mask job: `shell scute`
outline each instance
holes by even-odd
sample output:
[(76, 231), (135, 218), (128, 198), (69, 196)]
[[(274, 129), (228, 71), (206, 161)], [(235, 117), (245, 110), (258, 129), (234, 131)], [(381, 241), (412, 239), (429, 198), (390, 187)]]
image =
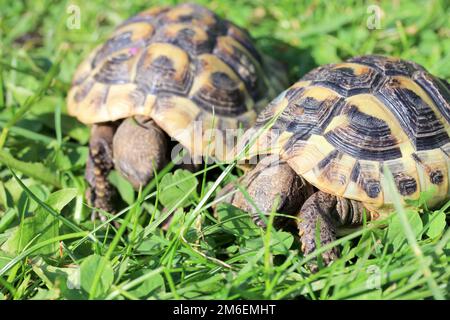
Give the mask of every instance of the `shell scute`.
[[(274, 88), (284, 87), (279, 71), (276, 78), (268, 72), (272, 65), (261, 57), (247, 32), (200, 5), (192, 4), (181, 4), (171, 7), (157, 7), (142, 12), (119, 25), (105, 43), (97, 47), (80, 65), (74, 76), (71, 89), (68, 94), (68, 112), (86, 124), (115, 120), (136, 115), (145, 115), (157, 118), (162, 122), (167, 118), (164, 124), (166, 132), (170, 135), (178, 129), (179, 125), (198, 120), (215, 122), (220, 130), (243, 127), (247, 128), (256, 121), (256, 113), (274, 97)], [(189, 151), (194, 146), (184, 138), (180, 140)], [(180, 106), (173, 105), (177, 103), (185, 104)], [(166, 110), (178, 113), (173, 115)], [(171, 124), (172, 118), (177, 120)]]
[[(450, 84), (429, 74), (423, 67), (415, 63), (389, 57), (370, 55), (350, 59), (342, 63), (322, 66), (310, 72), (284, 92), (259, 115), (254, 129), (247, 132), (242, 141), (251, 141), (256, 129), (269, 127), (256, 141), (255, 146), (269, 146), (265, 153), (279, 153), (297, 173), (319, 189), (340, 196), (361, 201), (372, 211), (383, 210), (393, 205), (392, 195), (388, 192), (387, 169), (392, 174), (395, 186), (404, 201), (418, 199), (421, 191), (435, 189), (434, 197), (428, 203), (434, 205), (450, 198), (449, 178), (450, 158)], [(263, 140), (271, 137), (270, 143)]]
[(247, 111), (247, 97), (245, 87), (243, 83), (230, 67), (216, 56), (211, 54), (207, 54), (199, 57), (199, 63), (193, 84), (189, 96), (203, 109), (218, 115), (224, 115), (235, 116)]
[(214, 38), (210, 37), (205, 29), (198, 26), (187, 24), (189, 23), (177, 23), (166, 25), (160, 28), (154, 36), (152, 42), (168, 43), (177, 46), (189, 54), (190, 57), (194, 57), (198, 55), (211, 52), (214, 45)]
[(187, 53), (178, 47), (170, 44), (162, 43), (154, 43), (146, 48), (142, 54), (138, 63), (135, 81), (140, 88), (148, 94), (173, 93), (184, 95), (188, 93), (192, 84), (193, 72), (191, 68), (190, 58)]
[(412, 142), (418, 150), (424, 150), (437, 148), (449, 142), (450, 140), (448, 133), (449, 129), (449, 125), (447, 121), (442, 121), (442, 116), (435, 106), (431, 99), (421, 90), (419, 86), (407, 78), (397, 77), (390, 81), (386, 81), (376, 95), (397, 118), (402, 128)]
[(352, 63), (344, 63), (326, 67), (322, 67), (307, 74), (303, 79), (312, 81), (314, 84), (327, 87), (332, 89), (344, 96), (348, 96), (361, 93), (367, 93), (373, 90), (381, 80), (381, 74), (377, 72), (372, 68)]
[(217, 38), (216, 45), (214, 49), (213, 54), (217, 56), (230, 66), (243, 82), (253, 99), (257, 100), (262, 99), (267, 92), (268, 88), (264, 81), (259, 81), (258, 76), (261, 72), (258, 68), (258, 64), (255, 59), (247, 50), (247, 49), (234, 39), (228, 36), (222, 36)]

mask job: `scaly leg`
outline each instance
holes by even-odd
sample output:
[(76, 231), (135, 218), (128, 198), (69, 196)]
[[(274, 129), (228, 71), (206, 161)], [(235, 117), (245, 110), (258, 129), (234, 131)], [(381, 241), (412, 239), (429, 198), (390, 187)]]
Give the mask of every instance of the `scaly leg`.
[(154, 172), (163, 168), (168, 162), (168, 146), (169, 138), (155, 122), (148, 117), (142, 116), (138, 116), (125, 119), (118, 128), (114, 137), (113, 144), (115, 168), (132, 184), (135, 189), (139, 189), (140, 186), (145, 186), (154, 176)]
[[(313, 192), (313, 188), (294, 172), (288, 164), (275, 155), (264, 157), (255, 168), (243, 176), (238, 182), (248, 193), (255, 204), (263, 214), (268, 215), (273, 209), (275, 201), (279, 201), (276, 208), (276, 212), (294, 216), (304, 202)], [(265, 228), (265, 224), (258, 213), (258, 210), (247, 200), (242, 192), (238, 191), (223, 200), (245, 211), (249, 212), (257, 225)], [(235, 188), (232, 183), (224, 187), (218, 195), (218, 198), (224, 196)]]
[(89, 145), (89, 154), (86, 167), (85, 176), (89, 186), (86, 193), (86, 197), (89, 204), (90, 205), (108, 212), (113, 212), (113, 207), (111, 201), (112, 196), (114, 191), (112, 186), (107, 179), (108, 175), (114, 166), (113, 161), (112, 143), (116, 125), (113, 123), (105, 123), (103, 124), (94, 124), (91, 129), (91, 135)]
[[(298, 225), (299, 232), (302, 245), (302, 251), (306, 254), (312, 253), (316, 248), (316, 228), (318, 221), (320, 224), (320, 241), (322, 246), (332, 242), (336, 239), (336, 231), (339, 226), (360, 224), (363, 220), (363, 216), (364, 208), (361, 202), (338, 197), (321, 191), (318, 191), (308, 198), (302, 207), (298, 214), (300, 221)], [(328, 264), (339, 256), (339, 249), (335, 247), (323, 253), (322, 256), (325, 264)]]

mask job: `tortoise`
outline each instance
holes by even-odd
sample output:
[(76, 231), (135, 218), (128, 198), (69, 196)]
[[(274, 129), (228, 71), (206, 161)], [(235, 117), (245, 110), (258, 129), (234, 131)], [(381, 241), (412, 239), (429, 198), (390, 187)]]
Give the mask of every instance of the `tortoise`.
[[(207, 8), (193, 4), (182, 4), (177, 6), (155, 7), (131, 17), (119, 26), (104, 44), (99, 45), (79, 66), (74, 76), (67, 100), (69, 114), (85, 124), (92, 125), (85, 176), (88, 182), (87, 199), (92, 206), (108, 211), (112, 210), (111, 198), (114, 190), (107, 177), (113, 167), (137, 189), (152, 179), (155, 170), (159, 170), (169, 162), (170, 139), (174, 139), (187, 149), (191, 157), (208, 154), (215, 159), (221, 160), (227, 152), (212, 147), (218, 138), (205, 135), (208, 129), (216, 128), (220, 131), (236, 128), (247, 128), (254, 123), (258, 112), (281, 91), (286, 80), (283, 69), (273, 60), (259, 52), (248, 32), (227, 20), (220, 18)], [(194, 139), (200, 125), (200, 139)]]
[[(417, 63), (379, 55), (363, 55), (340, 63), (321, 66), (311, 71), (272, 101), (259, 115), (254, 126), (245, 132), (236, 149), (246, 160), (259, 158), (253, 169), (242, 176), (238, 182), (248, 191), (247, 197), (236, 189), (235, 183), (230, 183), (219, 192), (221, 199), (251, 214), (258, 225), (265, 227), (265, 219), (258, 212), (257, 208), (266, 215), (274, 209), (278, 212), (296, 216), (302, 251), (307, 255), (316, 249), (315, 233), (319, 223), (321, 245), (335, 241), (338, 232), (345, 228), (360, 225), (366, 216), (368, 222), (385, 217), (393, 211), (393, 197), (388, 191), (386, 176), (390, 170), (396, 188), (404, 205), (412, 204), (409, 200), (418, 199), (420, 191), (434, 189), (434, 196), (426, 204), (431, 208), (449, 199), (450, 149), (450, 86), (447, 81), (433, 76)], [(336, 247), (322, 254), (323, 262), (328, 264), (339, 256), (340, 250)], [(252, 205), (248, 196), (254, 201)]]

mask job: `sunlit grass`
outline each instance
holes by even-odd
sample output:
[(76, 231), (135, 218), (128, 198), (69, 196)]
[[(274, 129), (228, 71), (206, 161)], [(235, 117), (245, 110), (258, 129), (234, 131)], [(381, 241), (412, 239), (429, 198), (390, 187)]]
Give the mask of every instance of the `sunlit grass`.
[[(122, 203), (116, 215), (105, 214), (107, 222), (90, 221), (92, 209), (84, 203), (85, 182), (83, 177), (87, 154), (88, 128), (67, 116), (65, 99), (74, 70), (83, 57), (97, 44), (104, 41), (113, 27), (128, 17), (147, 7), (148, 1), (70, 1), (79, 5), (82, 13), (81, 30), (70, 30), (66, 25), (68, 3), (40, 0), (1, 4), (0, 17), (0, 220), (0, 299), (333, 299), (448, 299), (450, 236), (448, 225), (448, 203), (436, 210), (403, 208), (396, 199), (396, 214), (386, 220), (367, 224), (306, 256), (300, 253), (296, 234), (271, 228), (275, 213), (268, 217), (268, 230), (258, 229), (246, 213), (225, 205), (219, 207), (215, 216), (212, 211), (217, 191), (227, 183), (234, 181), (243, 173), (233, 163), (206, 165), (196, 173), (177, 170), (171, 162), (139, 193), (133, 192), (130, 185), (118, 176), (112, 179), (120, 191)], [(383, 12), (380, 30), (367, 30), (367, 6), (357, 1), (314, 1), (310, 3), (284, 0), (272, 4), (265, 1), (199, 1), (250, 31), (262, 51), (286, 63), (291, 83), (318, 65), (342, 60), (354, 55), (370, 53), (383, 53), (416, 61), (441, 78), (450, 79), (450, 40), (449, 9), (443, 1), (380, 2)], [(333, 246), (341, 246), (342, 258), (312, 274), (307, 267), (308, 263)], [(17, 38), (37, 32), (37, 45), (17, 43)], [(173, 219), (169, 226), (162, 227), (169, 216)], [(117, 230), (113, 221), (121, 223)]]

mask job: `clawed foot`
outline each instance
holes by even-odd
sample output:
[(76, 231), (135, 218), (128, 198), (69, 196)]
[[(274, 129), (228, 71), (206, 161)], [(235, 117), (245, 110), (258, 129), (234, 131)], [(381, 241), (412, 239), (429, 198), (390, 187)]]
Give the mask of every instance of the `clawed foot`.
[[(317, 249), (316, 241), (320, 241), (320, 248), (336, 240), (336, 226), (335, 222), (332, 218), (332, 213), (338, 203), (337, 197), (320, 191), (319, 191), (311, 195), (303, 205), (298, 215), (300, 222), (298, 223), (298, 227), (300, 238), (302, 244), (301, 248), (302, 252), (306, 255), (313, 253)], [(320, 254), (324, 264), (327, 265), (340, 256), (339, 248), (334, 247)], [(317, 271), (317, 265), (313, 263), (312, 271)], [(318, 232), (319, 237), (315, 236)]]
[[(317, 250), (315, 235), (315, 230), (313, 231), (314, 233), (306, 234), (305, 229), (300, 231), (301, 250), (305, 256), (313, 253)], [(340, 257), (340, 251), (338, 247), (334, 247), (322, 253), (321, 256), (324, 265), (329, 265), (333, 261)], [(321, 236), (321, 242), (320, 246), (322, 247), (334, 241), (335, 237), (327, 237), (328, 232), (327, 232)], [(319, 268), (318, 267), (317, 258), (315, 258), (307, 264), (308, 268), (313, 272), (317, 272)]]

